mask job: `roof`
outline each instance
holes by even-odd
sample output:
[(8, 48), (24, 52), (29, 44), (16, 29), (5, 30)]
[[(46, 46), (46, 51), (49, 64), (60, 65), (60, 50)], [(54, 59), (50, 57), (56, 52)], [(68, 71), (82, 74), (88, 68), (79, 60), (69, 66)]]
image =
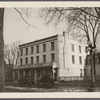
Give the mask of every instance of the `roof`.
[(56, 38), (58, 35), (57, 34), (49, 37), (48, 37), (37, 40), (30, 42), (20, 45), (19, 46), (19, 47), (24, 46), (29, 44), (33, 44), (34, 43), (39, 42), (53, 38)]

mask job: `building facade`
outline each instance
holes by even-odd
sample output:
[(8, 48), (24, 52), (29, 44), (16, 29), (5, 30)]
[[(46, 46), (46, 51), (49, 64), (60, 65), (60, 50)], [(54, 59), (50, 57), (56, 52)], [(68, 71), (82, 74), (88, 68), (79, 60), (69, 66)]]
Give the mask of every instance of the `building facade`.
[[(87, 55), (86, 60), (85, 74), (85, 78), (89, 80), (90, 78), (91, 80), (91, 64), (90, 55)], [(95, 54), (95, 65), (96, 75), (96, 79), (99, 80), (100, 80), (100, 53), (99, 52)]]
[(20, 55), (19, 60), (19, 66), (14, 67), (13, 72), (13, 80), (20, 80), (22, 77), (27, 76), (31, 76), (35, 82), (41, 79), (44, 75), (48, 75), (52, 78), (59, 81), (65, 80), (63, 81), (78, 80), (83, 79), (84, 74), (85, 56), (86, 58), (85, 49), (85, 44), (83, 44), (79, 42), (72, 40), (68, 38), (65, 33), (64, 33), (60, 35), (56, 35), (42, 39), (34, 41), (29, 43), (23, 44), (19, 46)]
[(59, 62), (58, 60), (59, 64), (59, 71), (58, 69), (59, 74), (58, 77), (59, 75), (59, 80), (69, 81), (76, 80), (83, 80), (84, 78), (84, 74), (85, 60), (86, 56), (85, 49), (86, 45), (79, 42), (71, 39), (69, 38), (68, 37), (65, 33), (65, 36), (64, 33), (62, 37), (62, 35), (59, 35), (59, 40), (58, 38), (59, 42), (59, 47), (58, 45), (59, 49), (59, 54), (58, 52), (59, 58)]

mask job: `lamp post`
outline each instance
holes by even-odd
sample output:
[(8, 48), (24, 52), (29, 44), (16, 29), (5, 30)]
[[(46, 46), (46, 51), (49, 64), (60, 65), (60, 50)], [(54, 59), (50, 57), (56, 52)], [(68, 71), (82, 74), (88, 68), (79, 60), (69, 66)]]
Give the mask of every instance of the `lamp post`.
[(88, 41), (87, 45), (88, 43), (88, 46), (86, 48), (86, 52), (89, 52), (90, 53), (91, 67), (91, 84), (89, 90), (88, 88), (88, 92), (98, 92), (98, 88), (96, 86), (96, 76), (95, 72), (96, 74), (95, 69), (95, 63), (94, 59), (95, 61), (94, 57), (95, 59), (95, 54), (96, 46), (93, 46), (91, 41)]

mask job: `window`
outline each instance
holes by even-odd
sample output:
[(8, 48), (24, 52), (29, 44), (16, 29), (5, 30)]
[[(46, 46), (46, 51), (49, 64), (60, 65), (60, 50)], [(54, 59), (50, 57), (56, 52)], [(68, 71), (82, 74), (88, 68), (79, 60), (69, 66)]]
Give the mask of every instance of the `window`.
[(37, 45), (36, 48), (36, 52), (39, 53), (39, 45)]
[(75, 57), (76, 56), (72, 55), (72, 63), (75, 64)]
[(33, 54), (33, 47), (31, 47), (31, 54)]
[(55, 62), (55, 54), (53, 54), (55, 53), (51, 54), (51, 62)]
[(31, 64), (33, 64), (33, 57), (31, 57)]
[(36, 62), (38, 65), (39, 61), (39, 56), (36, 56)]
[(81, 46), (79, 46), (79, 53), (81, 53)]
[(43, 63), (46, 63), (46, 55), (43, 55)]
[(25, 62), (27, 66), (28, 63), (28, 58), (25, 58)]
[(82, 78), (82, 69), (80, 69), (80, 75)]
[(83, 57), (79, 56), (79, 63), (82, 64), (82, 58)]
[(20, 56), (24, 55), (23, 54), (23, 49), (21, 49), (20, 52)]
[(24, 64), (23, 63), (22, 57), (20, 60), (20, 65)]
[(26, 48), (26, 55), (28, 55), (28, 48)]
[(86, 69), (84, 69), (84, 76), (86, 76), (87, 72), (86, 74)]
[(43, 44), (43, 52), (46, 52), (46, 44)]
[(51, 42), (51, 50), (52, 52), (55, 48), (54, 47), (54, 42)]
[(71, 44), (72, 52), (74, 52), (74, 44)]

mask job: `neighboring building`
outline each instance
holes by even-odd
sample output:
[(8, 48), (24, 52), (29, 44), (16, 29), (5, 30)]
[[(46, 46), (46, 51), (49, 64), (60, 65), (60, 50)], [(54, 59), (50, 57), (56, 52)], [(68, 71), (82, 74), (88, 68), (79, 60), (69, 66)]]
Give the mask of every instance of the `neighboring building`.
[(86, 58), (85, 47), (86, 45), (76, 41), (69, 39), (64, 33), (61, 35), (56, 35), (42, 39), (31, 42), (24, 44), (20, 45), (19, 48), (20, 51), (19, 64), (20, 62), (19, 66), (14, 67), (13, 75), (13, 79), (16, 80), (20, 80), (22, 76), (23, 77), (27, 75), (27, 76), (31, 76), (35, 79), (33, 80), (36, 81), (42, 78), (43, 75), (45, 75), (49, 74), (51, 78), (55, 78), (54, 79), (59, 81), (63, 80), (67, 81), (72, 80), (78, 80), (83, 79), (84, 74), (85, 56)]
[[(85, 60), (86, 56), (85, 49), (86, 45), (74, 40), (68, 38), (68, 36), (65, 36), (63, 33), (63, 36), (59, 36), (59, 54), (58, 52), (59, 58), (58, 56), (59, 60), (59, 68), (58, 72), (59, 70), (58, 74), (59, 73), (58, 77), (59, 75), (60, 80), (66, 80), (66, 81), (70, 80), (68, 81), (73, 80), (83, 80), (84, 76), (84, 74)], [(63, 50), (63, 49), (64, 49), (64, 53)], [(64, 47), (66, 48), (64, 48), (62, 47)], [(65, 43), (65, 46), (64, 45)]]
[[(85, 79), (91, 79), (91, 64), (90, 55), (87, 55), (86, 60), (85, 74)], [(99, 79), (100, 81), (100, 53), (99, 52), (95, 54), (95, 62), (96, 76), (97, 81)]]
[(13, 81), (13, 76), (12, 78), (13, 70), (13, 65), (11, 64), (6, 64), (6, 62), (4, 62), (5, 74), (5, 81)]

